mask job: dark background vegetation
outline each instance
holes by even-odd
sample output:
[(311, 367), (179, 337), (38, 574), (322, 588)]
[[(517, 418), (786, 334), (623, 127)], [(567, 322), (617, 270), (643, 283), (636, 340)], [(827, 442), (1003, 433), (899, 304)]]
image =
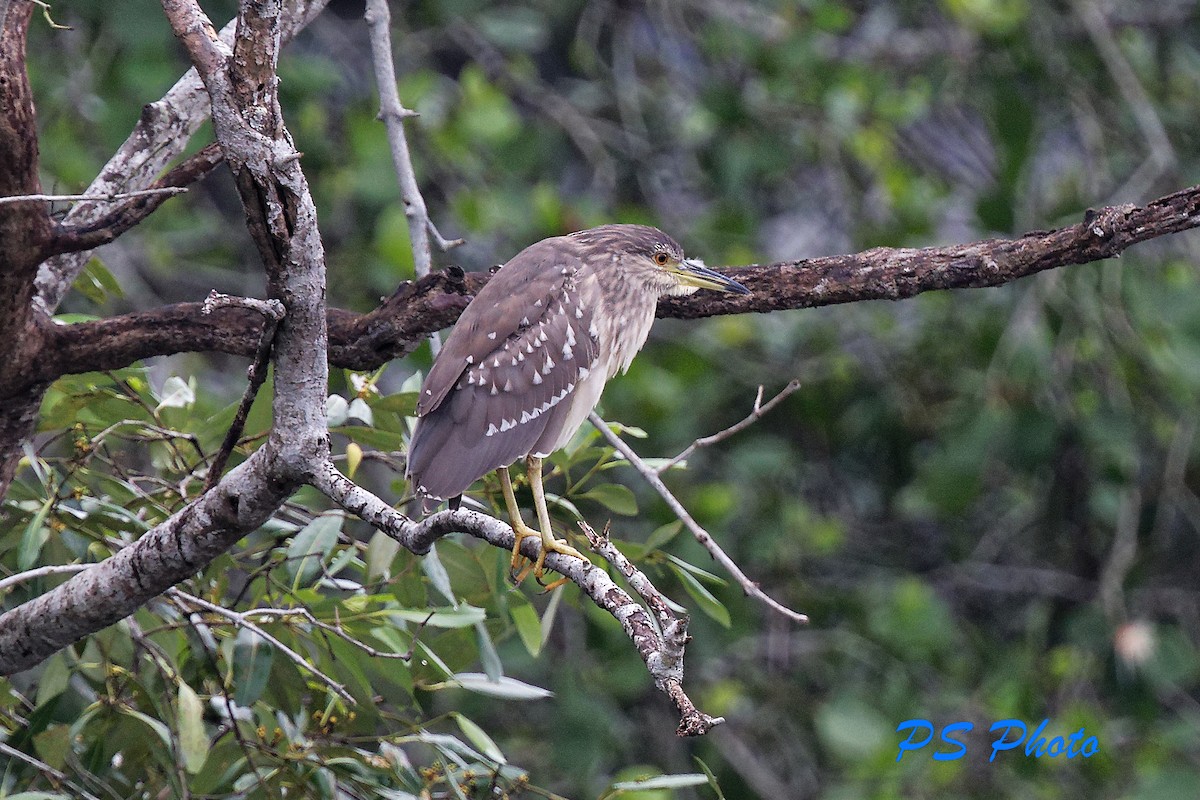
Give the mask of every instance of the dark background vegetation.
[[(572, 797), (597, 797), (616, 779), (711, 768), (727, 798), (981, 797), (1193, 798), (1200, 767), (1200, 476), (1196, 435), (1200, 393), (1199, 238), (1186, 234), (1137, 247), (1121, 260), (1059, 270), (1003, 287), (779, 314), (661, 323), (628, 375), (609, 386), (601, 412), (648, 433), (634, 444), (644, 456), (668, 456), (745, 415), (761, 383), (769, 394), (796, 376), (803, 387), (760, 424), (691, 458), (667, 483), (765, 590), (813, 619), (800, 629), (725, 586), (708, 585), (728, 612), (694, 613), (686, 686), (700, 707), (729, 721), (701, 741), (675, 739), (673, 714), (616, 625), (567, 588), (547, 645), (534, 658), (513, 626), (501, 555), (448, 541), (438, 547), (458, 596), (484, 609), (506, 674), (555, 691), (555, 698), (526, 703), (421, 687), (422, 670), (362, 656), (357, 667), (391, 707), (320, 731), (308, 718), (326, 699), (279, 665), (255, 712), (267, 730), (261, 764), (276, 756), (320, 795), (314, 763), (271, 753), (274, 713), (307, 725), (322, 758), (372, 751), (377, 734), (458, 733), (448, 711), (476, 721), (535, 785)], [(421, 115), (408, 128), (422, 190), (442, 233), (468, 241), (438, 262), (484, 269), (542, 237), (613, 220), (656, 223), (713, 266), (976, 239), (1077, 222), (1089, 206), (1143, 201), (1196, 182), (1200, 157), (1200, 29), (1195, 2), (977, 0), (745, 2), (428, 2), (392, 6), (401, 99)], [(412, 257), (374, 89), (360, 5), (337, 1), (282, 57), (283, 107), (319, 207), (333, 304), (366, 311), (412, 273)], [(30, 50), (46, 190), (81, 191), (125, 136), (145, 103), (160, 97), (187, 65), (155, 3), (116, 0), (54, 6), (62, 32), (34, 21)], [(74, 677), (39, 703), (38, 682), (20, 681), (0, 705), (10, 744), (97, 776), (123, 798), (166, 787), (146, 724), (110, 709), (121, 704), (173, 724), (119, 627), (53, 662)], [(97, 255), (121, 288), (82, 287), (65, 310), (102, 315), (224, 292), (261, 295), (262, 275), (227, 174), (221, 170)], [(188, 355), (122, 373), (147, 398), (171, 375), (196, 378), (197, 402), (166, 422), (217, 442), (208, 420), (241, 393), (244, 361)], [(1098, 737), (1095, 758), (1031, 758), (1013, 750), (988, 763), (990, 724), (1007, 717)], [(637, 544), (673, 517), (630, 468), (601, 473), (634, 491), (638, 509), (578, 498), (579, 510), (597, 525), (612, 515), (616, 537)], [(934, 763), (925, 749), (896, 764), (897, 723), (912, 718), (974, 722), (964, 759)], [(17, 571), (39, 494), (38, 477), (24, 469), (0, 534), (0, 576)], [(44, 425), (48, 464), (67, 476), (72, 434), (134, 413), (97, 402), (91, 417), (62, 412)], [(91, 468), (177, 480), (164, 446), (117, 441)], [(215, 575), (270, 560), (269, 536), (219, 562), (188, 589), (232, 606), (239, 593)], [(424, 640), (456, 670), (482, 670), (475, 631), (434, 631)], [(442, 604), (411, 555), (395, 556), (396, 596), (414, 607)], [(181, 633), (176, 662), (203, 698), (226, 673), (191, 655)], [(695, 609), (678, 575), (655, 550), (644, 564), (663, 590)], [(392, 395), (431, 358), (425, 349), (382, 375), (380, 389)], [(64, 514), (36, 564), (76, 559)], [(0, 792), (46, 782), (11, 760), (0, 774)], [(661, 549), (707, 569), (712, 564), (684, 532)], [(369, 462), (370, 483), (391, 498), (404, 494), (401, 477)], [(67, 378), (47, 403), (86, 384), (116, 387), (110, 375)], [(286, 516), (301, 525), (314, 509), (303, 493)], [(436, 753), (409, 744), (414, 767), (433, 765)], [(91, 474), (70, 476), (97, 496), (108, 490)], [(205, 9), (221, 25), (235, 8), (212, 1)], [(209, 757), (236, 763), (227, 735)], [(347, 521), (344, 534), (366, 543), (367, 526)], [(262, 587), (254, 581), (237, 608), (252, 608)], [(368, 450), (394, 442), (351, 431)], [(70, 754), (59, 744), (62, 729), (78, 737)], [(3, 598), (10, 608), (35, 585)], [(354, 396), (340, 374), (333, 390)], [(704, 786), (679, 796), (714, 797)]]

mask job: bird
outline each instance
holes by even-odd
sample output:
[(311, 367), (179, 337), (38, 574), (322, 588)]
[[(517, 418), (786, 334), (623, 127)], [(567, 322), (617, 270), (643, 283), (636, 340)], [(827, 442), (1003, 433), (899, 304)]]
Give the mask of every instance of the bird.
[[(523, 540), (537, 536), (542, 544), (532, 570), (540, 582), (548, 552), (589, 559), (553, 535), (542, 482), (542, 460), (567, 444), (600, 399), (606, 381), (628, 368), (648, 337), (660, 296), (691, 294), (700, 288), (749, 295), (747, 287), (686, 257), (679, 243), (655, 227), (632, 224), (611, 224), (545, 239), (530, 245), (500, 267), (467, 306), (441, 348), (419, 391), (415, 424), (408, 447), (406, 475), (415, 492), (424, 502), (457, 499), (478, 479), (496, 470), (516, 540), (512, 555), (512, 571), (516, 570)], [(524, 458), (539, 527), (535, 530), (524, 523), (518, 508), (508, 467)]]

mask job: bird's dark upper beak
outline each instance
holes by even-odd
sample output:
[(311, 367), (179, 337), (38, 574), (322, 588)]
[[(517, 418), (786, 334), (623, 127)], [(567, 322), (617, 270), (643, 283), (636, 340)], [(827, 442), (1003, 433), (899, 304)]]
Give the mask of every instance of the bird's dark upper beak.
[(699, 260), (686, 259), (678, 265), (677, 275), (681, 283), (692, 286), (730, 293), (747, 295), (751, 293), (746, 287), (730, 278), (706, 267)]

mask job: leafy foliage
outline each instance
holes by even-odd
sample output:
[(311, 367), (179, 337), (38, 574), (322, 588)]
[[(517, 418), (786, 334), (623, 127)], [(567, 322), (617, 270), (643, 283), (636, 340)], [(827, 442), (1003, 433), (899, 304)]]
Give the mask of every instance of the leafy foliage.
[[(660, 325), (649, 348), (605, 396), (603, 412), (646, 430), (639, 451), (665, 457), (744, 416), (758, 386), (800, 377), (804, 385), (765, 421), (666, 473), (671, 489), (765, 588), (813, 618), (807, 630), (790, 629), (722, 580), (660, 501), (587, 429), (553, 461), (556, 522), (612, 519), (620, 547), (693, 614), (688, 688), (729, 726), (700, 742), (671, 742), (672, 716), (614, 621), (566, 588), (547, 596), (508, 584), (509, 555), (449, 539), (423, 560), (302, 492), (273, 521), (169, 596), (0, 687), (2, 743), (66, 775), (67, 784), (5, 750), (0, 792), (33, 796), (279, 796), (480, 797), (550, 790), (576, 796), (1176, 797), (1192, 790), (1197, 764), (1197, 404), (1200, 382), (1195, 235), (1135, 251), (1123, 261), (1053, 273), (1000, 289), (782, 315)], [(395, 13), (402, 99), (421, 114), (409, 130), (424, 191), (440, 227), (469, 241), (444, 259), (480, 269), (545, 235), (614, 219), (656, 222), (714, 264), (973, 238), (1076, 221), (1088, 205), (1149, 198), (1195, 174), (1200, 77), (1195, 3), (1104, 5), (1116, 50), (1147, 96), (1131, 97), (1073, 4), (988, 0), (710, 4), (463, 3), (411, 3)], [(39, 438), (6, 501), (0, 535), (0, 574), (103, 560), (196, 495), (242, 388), (240, 362), (193, 356), (60, 380), (45, 398)], [(286, 53), (281, 69), (285, 113), (317, 195), (335, 304), (365, 308), (413, 273), (408, 237), (370, 82), (359, 11), (336, 6)], [(74, 31), (35, 30), (30, 45), (46, 185), (69, 192), (85, 186), (140, 113), (186, 67), (153, 9), (128, 0), (55, 11)], [(228, 180), (218, 175), (97, 255), (70, 302), (71, 314), (100, 315), (221, 292), (262, 293)], [(429, 354), (366, 376), (337, 375), (328, 410), (344, 467), (386, 497), (405, 498), (401, 461), (419, 373)], [(986, 758), (992, 720), (1049, 718), (1060, 733), (1084, 727), (1101, 742), (1093, 759)], [(965, 759), (941, 763), (915, 753), (896, 763), (897, 723), (910, 718), (975, 722)], [(257, 447), (269, 425), (269, 383), (256, 403), (233, 463)], [(52, 572), (0, 589), (6, 608), (39, 594), (68, 576)], [(1171, 151), (1149, 156), (1148, 118), (1163, 126)], [(474, 498), (495, 509), (498, 487), (485, 481)]]

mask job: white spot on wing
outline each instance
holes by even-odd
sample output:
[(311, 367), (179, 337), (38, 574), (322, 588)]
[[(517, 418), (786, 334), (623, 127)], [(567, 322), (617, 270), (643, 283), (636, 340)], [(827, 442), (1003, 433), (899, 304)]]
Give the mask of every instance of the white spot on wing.
[(543, 381), (541, 373), (535, 371), (532, 381), (534, 385), (540, 385)]
[(489, 426), (484, 435), (489, 437), (495, 435), (498, 431), (494, 423), (489, 423)]
[(489, 332), (486, 337), (490, 340), (495, 340), (497, 336), (497, 332)]

